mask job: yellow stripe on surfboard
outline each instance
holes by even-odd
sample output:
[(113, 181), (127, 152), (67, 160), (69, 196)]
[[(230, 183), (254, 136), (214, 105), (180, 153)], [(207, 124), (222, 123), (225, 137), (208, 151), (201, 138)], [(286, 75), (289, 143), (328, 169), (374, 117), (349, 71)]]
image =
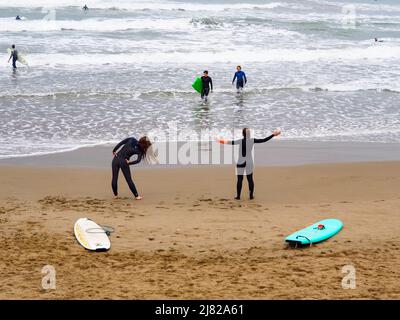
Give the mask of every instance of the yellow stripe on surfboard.
[(84, 247), (89, 248), (90, 248), (89, 244), (86, 239), (85, 234), (81, 227), (78, 225), (76, 225), (75, 228), (76, 234), (76, 238), (77, 236), (78, 240)]

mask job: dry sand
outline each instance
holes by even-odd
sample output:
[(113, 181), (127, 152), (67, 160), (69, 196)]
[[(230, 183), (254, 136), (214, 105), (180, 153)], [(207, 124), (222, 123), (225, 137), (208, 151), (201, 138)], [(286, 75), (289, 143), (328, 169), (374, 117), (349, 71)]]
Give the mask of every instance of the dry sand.
[[(285, 299), (400, 298), (400, 162), (331, 164), (290, 167), (258, 167), (255, 174), (256, 200), (247, 200), (247, 185), (241, 201), (232, 200), (235, 186), (234, 168), (230, 167), (207, 167), (174, 169), (134, 170), (134, 179), (145, 199), (134, 202), (121, 175), (120, 184), (121, 199), (113, 201), (110, 188), (110, 171), (102, 169), (77, 169), (0, 166), (0, 234), (2, 246), (0, 257), (0, 298), (7, 299), (87, 299), (173, 299), (177, 298), (204, 299)], [(309, 248), (295, 250), (287, 248), (283, 241), (285, 236), (320, 219), (337, 218), (343, 221), (344, 229), (334, 238)], [(72, 232), (73, 224), (80, 217), (90, 217), (98, 223), (115, 227), (116, 232), (111, 235), (112, 249), (107, 253), (94, 253), (86, 251), (76, 243)], [(56, 267), (57, 289), (47, 291), (41, 288), (42, 268), (45, 264)], [(342, 267), (349, 264), (356, 268), (357, 289), (342, 289)]]

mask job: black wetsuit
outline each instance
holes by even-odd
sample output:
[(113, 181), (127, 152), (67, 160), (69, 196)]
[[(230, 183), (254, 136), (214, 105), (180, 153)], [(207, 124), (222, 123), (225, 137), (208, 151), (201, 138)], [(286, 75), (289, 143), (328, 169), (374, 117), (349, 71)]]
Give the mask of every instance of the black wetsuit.
[(16, 63), (16, 62), (18, 59), (18, 51), (16, 49), (12, 49), (11, 56), (12, 54), (12, 60), (13, 68), (15, 69), (17, 68)]
[(208, 77), (203, 76), (201, 77), (202, 83), (201, 99), (202, 98), (207, 97), (210, 91), (210, 87), (212, 91), (213, 89), (213, 85), (211, 77), (207, 76)]
[(250, 195), (250, 199), (254, 199), (254, 185), (253, 172), (254, 166), (252, 152), (255, 143), (263, 143), (268, 141), (272, 139), (275, 135), (271, 135), (267, 137), (262, 139), (241, 139), (228, 142), (233, 145), (240, 145), (239, 158), (237, 164), (237, 199), (240, 199), (242, 187), (244, 173), (246, 172), (246, 177), (247, 177)]
[[(139, 196), (135, 185), (132, 179), (130, 170), (129, 165), (134, 165), (140, 162), (144, 156), (143, 152), (139, 145), (138, 141), (134, 138), (127, 138), (116, 145), (112, 152), (116, 153), (114, 158), (112, 162), (112, 187), (114, 195), (117, 196), (118, 194), (118, 180), (119, 170), (121, 169), (130, 189), (135, 197)], [(134, 160), (130, 161), (130, 158), (135, 155), (138, 157)], [(122, 147), (120, 151), (116, 151), (121, 147)]]

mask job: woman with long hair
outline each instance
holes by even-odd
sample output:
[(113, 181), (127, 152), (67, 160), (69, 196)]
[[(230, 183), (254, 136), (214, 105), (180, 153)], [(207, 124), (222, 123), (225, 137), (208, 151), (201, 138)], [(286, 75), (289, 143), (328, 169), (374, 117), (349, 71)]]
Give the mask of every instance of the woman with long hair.
[[(143, 136), (138, 140), (132, 137), (125, 139), (119, 143), (114, 147), (113, 152), (114, 157), (112, 163), (112, 190), (116, 199), (118, 195), (118, 180), (119, 170), (121, 170), (131, 191), (135, 197), (136, 200), (140, 200), (143, 198), (139, 195), (134, 183), (132, 179), (130, 170), (129, 166), (132, 165), (138, 164), (142, 159), (146, 158), (146, 154), (151, 146), (152, 144), (147, 136)], [(136, 160), (130, 161), (131, 156), (136, 156)]]
[(281, 134), (281, 130), (276, 130), (269, 136), (265, 138), (261, 139), (251, 138), (250, 133), (250, 129), (244, 128), (242, 132), (244, 138), (237, 140), (233, 140), (231, 141), (219, 139), (218, 142), (224, 144), (239, 145), (239, 156), (236, 167), (237, 183), (237, 195), (235, 199), (240, 201), (242, 186), (244, 175), (246, 175), (249, 187), (250, 199), (254, 199), (254, 187), (253, 172), (254, 168), (253, 151), (254, 144), (259, 143), (263, 143), (268, 141), (274, 137)]

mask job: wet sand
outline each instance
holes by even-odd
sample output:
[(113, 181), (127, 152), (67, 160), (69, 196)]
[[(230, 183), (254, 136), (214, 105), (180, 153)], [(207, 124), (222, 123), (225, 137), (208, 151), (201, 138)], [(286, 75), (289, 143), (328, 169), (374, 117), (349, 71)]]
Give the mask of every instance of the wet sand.
[[(145, 198), (141, 202), (133, 200), (121, 175), (119, 200), (112, 200), (109, 170), (101, 168), (61, 168), (19, 165), (0, 165), (0, 235), (3, 246), (0, 255), (0, 298), (5, 299), (171, 299), (175, 298), (192, 299), (345, 299), (400, 299), (400, 293), (400, 241), (400, 162), (371, 162), (363, 163), (306, 165), (287, 167), (256, 167), (256, 200), (247, 200), (247, 187), (245, 183), (242, 201), (233, 200), (235, 185), (234, 169), (230, 166), (213, 166), (146, 170), (133, 168), (133, 175), (138, 188)], [(324, 218), (337, 218), (343, 221), (344, 229), (332, 239), (311, 247), (296, 250), (286, 248), (284, 236)], [(72, 232), (74, 222), (81, 217), (89, 217), (101, 224), (115, 227), (115, 232), (111, 236), (112, 249), (104, 253), (88, 252), (78, 245)], [(56, 268), (56, 290), (45, 290), (41, 287), (42, 269), (47, 264)], [(350, 264), (356, 268), (356, 289), (343, 289), (341, 283), (343, 276), (342, 267)]]
[[(255, 163), (262, 166), (292, 166), (310, 164), (333, 163), (366, 162), (391, 161), (400, 161), (400, 143), (374, 143), (352, 142), (329, 142), (284, 140), (279, 137), (262, 144), (257, 144), (254, 151)], [(44, 167), (93, 168), (109, 168), (112, 157), (111, 152), (115, 145), (99, 145), (101, 146), (86, 147), (71, 151), (51, 154), (4, 159), (0, 159), (0, 165), (10, 165)], [(236, 157), (224, 157), (224, 150), (233, 150), (231, 147), (223, 146), (213, 142), (191, 142), (190, 145), (193, 150), (197, 151), (199, 155), (198, 160), (194, 165), (203, 164), (201, 157), (205, 155), (206, 159), (210, 155), (210, 151), (216, 148), (220, 147), (220, 159), (227, 159), (232, 161)], [(169, 160), (170, 143), (160, 146), (160, 154), (167, 153), (166, 159)], [(168, 166), (164, 165), (158, 166), (167, 168), (176, 167), (181, 167), (180, 163), (168, 161)], [(221, 162), (214, 163), (211, 156), (205, 164), (220, 164)], [(176, 144), (181, 147), (183, 143), (181, 142)]]

